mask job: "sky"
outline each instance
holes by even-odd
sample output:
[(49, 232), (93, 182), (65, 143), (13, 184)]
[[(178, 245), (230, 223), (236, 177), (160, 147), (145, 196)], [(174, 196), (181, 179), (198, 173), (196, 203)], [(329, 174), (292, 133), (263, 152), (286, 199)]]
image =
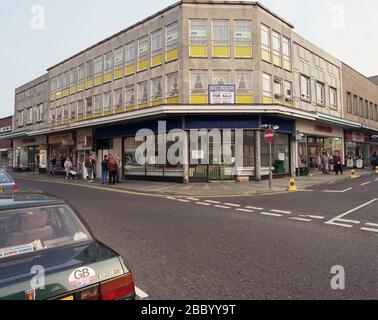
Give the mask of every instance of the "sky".
[[(44, 0), (6, 0), (2, 2), (0, 13), (0, 37), (1, 41), (0, 52), (0, 118), (13, 114), (15, 88), (45, 73), (48, 68), (70, 56), (176, 2), (176, 0), (138, 0), (137, 2), (129, 0), (66, 0), (62, 1)], [(262, 4), (293, 24), (296, 32), (365, 75), (369, 76), (378, 75), (378, 0), (261, 0)]]

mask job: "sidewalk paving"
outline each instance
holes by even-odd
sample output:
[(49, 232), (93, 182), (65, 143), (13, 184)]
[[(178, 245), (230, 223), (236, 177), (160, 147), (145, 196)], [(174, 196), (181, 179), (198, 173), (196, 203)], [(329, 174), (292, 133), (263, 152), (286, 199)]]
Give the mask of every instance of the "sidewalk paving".
[[(93, 184), (89, 184), (86, 180), (64, 180), (63, 176), (52, 176), (35, 173), (13, 173), (12, 175), (15, 179), (22, 178), (51, 181), (57, 181), (64, 182), (68, 184), (79, 185), (93, 185), (106, 189), (110, 188), (134, 192), (170, 196), (206, 197), (225, 196), (231, 196), (235, 195), (242, 196), (282, 192), (287, 191), (290, 178), (286, 178), (274, 179), (273, 184), (273, 189), (269, 191), (269, 181), (265, 180), (258, 182), (254, 181), (237, 183), (233, 182), (194, 183), (186, 185), (177, 183), (167, 182), (128, 180), (122, 183), (111, 186), (101, 184), (100, 180), (96, 180)], [(303, 190), (322, 185), (332, 184), (339, 181), (344, 181), (349, 178), (350, 172), (349, 170), (342, 175), (323, 175), (317, 173), (311, 176), (297, 177), (296, 180), (298, 189)], [(367, 170), (358, 170), (357, 173), (362, 176), (371, 174), (374, 171), (366, 169)]]

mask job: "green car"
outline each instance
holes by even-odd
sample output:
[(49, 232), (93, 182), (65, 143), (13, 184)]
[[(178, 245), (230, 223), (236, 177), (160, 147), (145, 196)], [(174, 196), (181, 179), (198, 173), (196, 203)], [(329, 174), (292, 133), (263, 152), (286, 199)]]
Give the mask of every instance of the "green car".
[(73, 207), (63, 200), (44, 194), (37, 193), (0, 194), (0, 300), (135, 300), (135, 289), (133, 275), (122, 257), (114, 251), (96, 239), (89, 227)]

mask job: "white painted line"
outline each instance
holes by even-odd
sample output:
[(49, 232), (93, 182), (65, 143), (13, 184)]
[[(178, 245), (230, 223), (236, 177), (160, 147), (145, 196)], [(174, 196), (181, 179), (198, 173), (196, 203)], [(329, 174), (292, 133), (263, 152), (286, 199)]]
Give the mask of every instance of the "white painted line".
[(313, 220), (311, 219), (302, 218), (294, 217), (289, 217), (289, 219), (294, 220), (302, 221), (306, 222), (310, 222)]
[(255, 212), (253, 210), (245, 209), (236, 209), (236, 211), (238, 211), (251, 213)]
[(315, 190), (302, 189), (298, 191), (305, 192), (314, 192)]
[(372, 223), (366, 223), (367, 227), (368, 226), (378, 227), (378, 224)]
[(188, 203), (190, 203), (190, 201), (188, 200), (181, 199), (177, 199), (177, 201)]
[(342, 214), (324, 223), (327, 224), (335, 224), (334, 221), (342, 221), (342, 218), (347, 215), (367, 206), (373, 203), (378, 200), (377, 198), (376, 198), (361, 205)]
[(378, 229), (366, 228), (361, 228), (361, 230), (372, 232), (378, 233)]
[(354, 220), (342, 219), (338, 219), (338, 222), (349, 223), (355, 224), (359, 224), (362, 222)]
[(224, 205), (234, 207), (241, 207), (241, 205), (228, 203), (224, 203)]
[(145, 299), (149, 297), (149, 295), (137, 287), (135, 287), (135, 291), (137, 296), (142, 299)]
[(307, 217), (313, 219), (317, 219), (321, 220), (326, 218), (322, 216), (312, 215), (300, 215), (300, 217)]
[(368, 181), (370, 182), (366, 182), (359, 185), (364, 186), (370, 184), (372, 182)]
[(178, 200), (176, 198), (170, 197), (166, 197), (166, 199), (173, 200)]
[(330, 223), (324, 222), (327, 224), (338, 226), (347, 228), (351, 228), (354, 226), (350, 225), (343, 224), (337, 223), (333, 223), (335, 222)]
[(189, 200), (194, 201), (198, 201), (201, 199), (193, 198), (190, 197), (186, 199), (188, 199)]
[(286, 214), (291, 214), (293, 213), (289, 211), (275, 210), (269, 210), (272, 212)]
[(210, 206), (210, 204), (208, 203), (198, 202), (195, 204), (206, 206)]
[(222, 202), (217, 201), (207, 200), (204, 201), (210, 203), (215, 204), (219, 204)]
[(254, 210), (261, 211), (265, 209), (263, 208), (254, 207), (250, 206), (247, 206), (245, 208)]
[(216, 205), (213, 207), (225, 209), (230, 209), (230, 207), (220, 205)]
[(353, 189), (354, 188), (347, 188), (349, 189), (341, 190), (324, 190), (321, 192), (330, 193), (344, 193), (349, 191)]
[(281, 216), (283, 215), (279, 214), (270, 213), (264, 212), (259, 213), (262, 215), (270, 216), (279, 217), (283, 217)]

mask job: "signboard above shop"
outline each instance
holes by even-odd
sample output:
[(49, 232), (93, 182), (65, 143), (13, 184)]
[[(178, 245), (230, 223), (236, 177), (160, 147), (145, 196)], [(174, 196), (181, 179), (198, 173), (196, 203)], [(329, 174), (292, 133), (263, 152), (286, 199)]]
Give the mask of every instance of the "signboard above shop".
[(235, 93), (236, 89), (235, 85), (209, 85), (209, 104), (217, 105), (228, 104), (235, 104), (236, 102), (236, 97)]

